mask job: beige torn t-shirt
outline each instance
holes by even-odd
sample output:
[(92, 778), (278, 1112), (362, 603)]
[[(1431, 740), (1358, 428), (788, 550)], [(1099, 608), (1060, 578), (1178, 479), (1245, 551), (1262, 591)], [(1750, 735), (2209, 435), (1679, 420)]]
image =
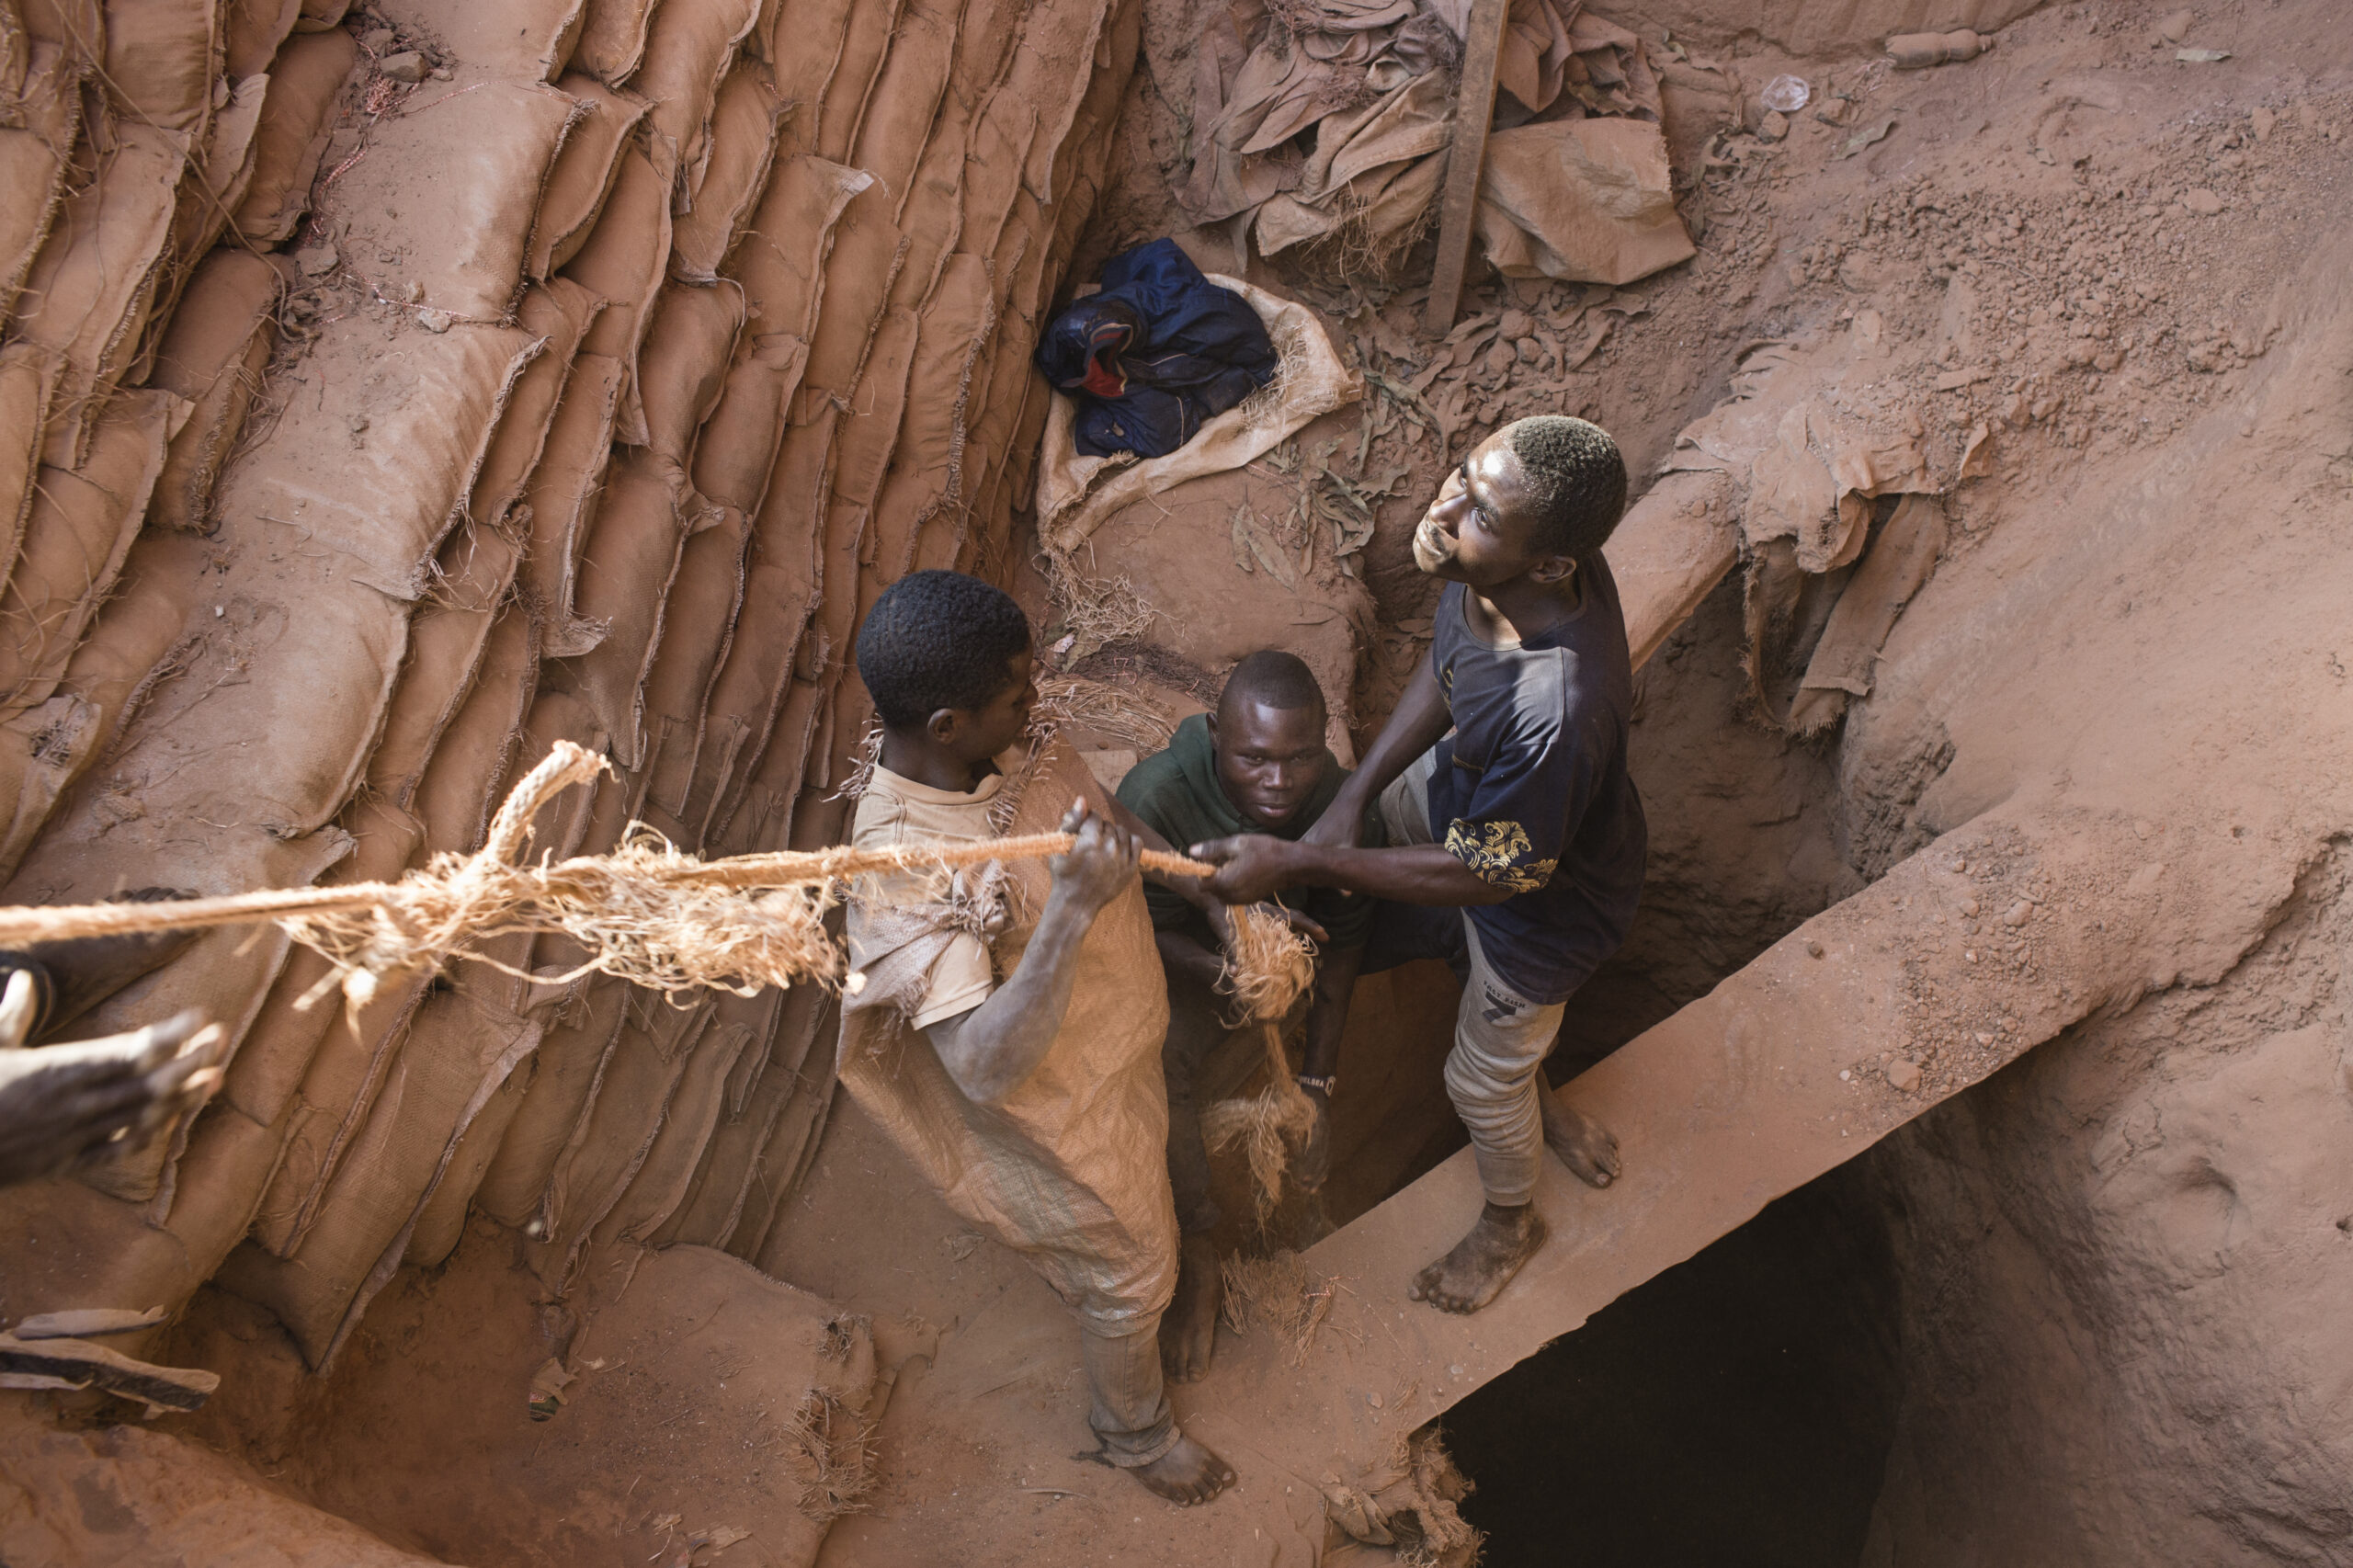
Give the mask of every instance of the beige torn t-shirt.
[[(943, 790), (908, 779), (877, 765), (858, 806), (852, 825), (851, 845), (859, 849), (888, 847), (906, 843), (977, 841), (996, 836), (988, 816), (1019, 757), (1010, 751), (999, 763), (1000, 770), (969, 794)], [(988, 947), (978, 935), (960, 931), (950, 938), (931, 970), (928, 984), (910, 1020), (919, 1029), (975, 1008), (994, 992), (996, 983)], [(852, 969), (861, 972), (876, 956), (859, 904), (851, 904), (847, 926)]]

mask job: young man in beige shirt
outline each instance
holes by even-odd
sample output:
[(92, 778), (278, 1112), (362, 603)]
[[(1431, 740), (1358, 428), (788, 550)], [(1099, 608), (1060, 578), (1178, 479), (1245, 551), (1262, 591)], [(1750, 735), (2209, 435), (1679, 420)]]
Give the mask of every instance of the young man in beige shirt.
[(859, 630), (856, 662), (883, 724), (882, 750), (858, 807), (851, 841), (859, 847), (980, 840), (1057, 827), (1079, 836), (1066, 856), (992, 863), (947, 877), (901, 876), (860, 889), (848, 922), (855, 981), (845, 992), (840, 1078), (961, 1215), (1027, 1256), (1078, 1319), (1100, 1457), (1180, 1506), (1209, 1501), (1233, 1481), (1230, 1467), (1178, 1430), (1165, 1392), (1158, 1336), (1176, 1274), (1177, 1232), (1165, 1158), (1168, 1113), (1159, 1058), (1167, 1005), (1138, 871), (1139, 825), (1104, 795), (1069, 748), (1048, 739), (1025, 744), (1032, 694), (1030, 627), (1010, 597), (975, 577), (922, 571), (887, 588)]

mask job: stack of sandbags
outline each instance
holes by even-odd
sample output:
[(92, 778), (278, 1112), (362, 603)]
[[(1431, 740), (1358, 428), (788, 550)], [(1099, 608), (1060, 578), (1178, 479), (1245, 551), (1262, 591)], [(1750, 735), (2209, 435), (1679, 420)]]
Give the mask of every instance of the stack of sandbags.
[[(28, 277), (80, 277), (51, 250), (108, 238), (71, 323), (51, 303), (0, 355), (0, 475), (42, 464), (42, 508), (25, 540), (40, 598), (10, 598), (17, 772), (13, 902), (77, 902), (153, 883), (208, 891), (396, 876), (431, 854), (478, 848), (497, 800), (559, 738), (603, 752), (615, 772), (541, 814), (531, 854), (607, 851), (635, 821), (712, 854), (830, 842), (844, 825), (837, 789), (869, 718), (846, 657), (858, 615), (888, 582), (917, 565), (1008, 571), (1012, 506), (1027, 496), (1047, 397), (1029, 354), (1099, 184), (1139, 30), (1134, 0), (853, 3), (848, 0), (388, 0), (343, 27), (330, 7), (141, 0), (139, 119), (82, 85), (96, 70), (63, 42), (34, 63), (69, 88), (43, 123), (62, 126), (43, 220)], [(585, 973), (567, 943), (513, 937), (449, 973), (394, 980), (357, 1008), (320, 991), (324, 964), (271, 935), (218, 932), (100, 1009), (93, 1028), (201, 1006), (237, 1042), (221, 1097), (145, 1155), (0, 1198), (10, 1242), (0, 1242), (0, 1310), (181, 1301), (208, 1277), (273, 1309), (322, 1365), (400, 1267), (446, 1257), (472, 1206), (528, 1232), (559, 1289), (602, 1250), (688, 1241), (752, 1254), (810, 1158), (832, 1097), (832, 1008), (819, 991), (667, 998)], [(210, 51), (192, 85), (164, 68), (182, 37)], [(221, 222), (216, 235), (174, 215), (210, 193)]]

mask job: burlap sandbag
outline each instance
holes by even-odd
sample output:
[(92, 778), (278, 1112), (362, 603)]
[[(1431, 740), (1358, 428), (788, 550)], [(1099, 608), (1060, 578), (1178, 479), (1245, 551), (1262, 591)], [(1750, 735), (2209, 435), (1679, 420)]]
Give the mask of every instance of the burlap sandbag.
[(609, 463), (620, 394), (627, 377), (626, 367), (608, 357), (585, 353), (575, 357), (540, 458), (525, 490), (530, 530), (519, 580), (545, 627), (544, 644), (550, 657), (562, 657), (586, 652), (602, 637), (605, 629), (579, 619), (575, 612), (576, 579), (581, 546)]
[(1095, 459), (1079, 455), (1074, 445), (1074, 406), (1067, 397), (1054, 396), (1041, 450), (1035, 504), (1040, 537), (1051, 550), (1066, 554), (1076, 550), (1103, 519), (1120, 508), (1195, 477), (1241, 467), (1264, 454), (1318, 415), (1363, 396), (1362, 380), (1339, 359), (1321, 324), (1305, 306), (1278, 298), (1239, 279), (1211, 274), (1210, 282), (1243, 294), (1265, 323), (1282, 358), (1276, 380), (1237, 406), (1205, 423), (1188, 444), (1165, 457), (1141, 461), (1117, 456)]
[(995, 324), (991, 283), (979, 256), (959, 256), (947, 260), (938, 285), (923, 312), (908, 374), (908, 392), (901, 427), (874, 509), (878, 537), (874, 552), (887, 580), (905, 574), (919, 534), (945, 508), (961, 501), (968, 402), (975, 369), (989, 342)]
[(340, 28), (349, 9), (351, 0), (301, 0), (301, 13), (296, 25), (297, 33), (314, 33)]
[(711, 112), (707, 153), (687, 211), (677, 216), (669, 267), (674, 277), (696, 282), (712, 282), (745, 229), (754, 207), (770, 178), (781, 125), (793, 109), (777, 96), (765, 65), (740, 58), (722, 85)]
[(1625, 284), (1688, 259), (1697, 252), (1674, 205), (1672, 176), (1664, 133), (1654, 123), (1622, 118), (1589, 118), (1528, 125), (1492, 134), (1482, 176), (1475, 227), (1487, 257), (1506, 276)]
[(649, 28), (657, 6), (657, 0), (588, 0), (574, 58), (574, 66), (617, 88), (625, 85), (638, 69), (646, 51)]
[(254, 1243), (275, 1256), (289, 1256), (307, 1235), (333, 1176), (366, 1119), (406, 1037), (406, 1030), (425, 995), (426, 977), (415, 975), (385, 987), (353, 1018), (332, 998), (335, 1019), (319, 1037), (293, 1107), (284, 1153), (251, 1221)]
[(267, 441), (228, 472), (221, 487), (222, 513), (280, 518), (348, 560), (355, 579), (399, 599), (415, 599), (428, 587), (432, 554), (462, 513), (512, 385), (529, 361), (534, 339), (521, 329), (463, 325), (438, 334), (405, 325), (389, 342), (384, 325), (360, 315), (328, 324), (304, 362), (304, 394), (287, 400)]
[(61, 468), (79, 468), (85, 458), (91, 425), (138, 350), (169, 237), (176, 190), (188, 160), (188, 136), (132, 122), (116, 127), (108, 147), (95, 152), (86, 184), (69, 196), (26, 281), (16, 335), (57, 352), (64, 361), (45, 437), (43, 461)]
[(50, 231), (65, 193), (68, 163), (80, 131), (84, 59), (53, 43), (37, 42), (30, 47), (23, 90), (15, 106), (15, 124), (0, 125), (0, 320), (13, 315), (19, 291)]
[(411, 811), (424, 825), (426, 853), (469, 853), (479, 848), (498, 802), (496, 790), (517, 755), (519, 733), (539, 676), (540, 652), (537, 625), (527, 608), (511, 600), (499, 611), (483, 648), (472, 687), (441, 734), (412, 799)]
[(46, 702), (120, 569), (164, 463), (167, 441), (188, 412), (188, 403), (164, 391), (142, 391), (121, 395), (96, 423), (87, 462), (76, 472), (46, 466), (39, 473), (20, 549), (6, 583), (11, 637), (0, 641), (0, 716)]
[(437, 40), (449, 59), (463, 62), (468, 71), (519, 82), (551, 82), (561, 74), (572, 56), (585, 17), (585, 0), (502, 0), (486, 6), (469, 0), (381, 0), (375, 12), (407, 34), (421, 32)]
[(369, 791), (404, 809), (410, 808), (439, 741), (472, 693), (494, 625), (507, 598), (520, 556), (518, 542), (496, 530), (468, 528), (451, 536), (440, 556), (441, 581), (432, 599), (419, 608), (412, 620), (408, 653), (366, 773)]
[(119, 118), (201, 135), (212, 108), (211, 94), (222, 42), (218, 30), (220, 0), (106, 0), (105, 80), (111, 106)]
[(69, 785), (87, 765), (104, 738), (104, 717), (98, 707), (70, 692), (61, 691), (44, 702), (0, 721), (0, 878), (12, 872)]
[[(762, 606), (767, 633), (736, 641), (715, 688), (694, 791), (694, 809), (707, 820), (706, 834), (715, 832), (737, 808), (753, 770), (770, 744), (793, 700), (795, 669), (812, 687), (788, 744), (801, 744), (816, 697), (813, 686), (847, 651), (839, 634), (813, 626), (825, 577), (856, 574), (856, 538), (813, 532), (809, 520), (826, 494), (838, 418), (830, 409), (824, 419), (789, 429), (759, 520), (747, 597)], [(818, 517), (830, 520), (835, 509), (828, 507)]]
[[(1140, 882), (1133, 882), (1098, 914), (1082, 943), (1063, 1024), (1037, 1068), (998, 1105), (983, 1108), (968, 1100), (902, 1011), (911, 985), (920, 990), (922, 939), (873, 955), (867, 987), (845, 1005), (837, 1062), (842, 1083), (957, 1213), (1024, 1256), (1073, 1308), (1105, 1328), (1158, 1312), (1175, 1287), (1176, 1225), (1165, 1165), (1167, 1109), (1159, 1054), (1168, 1007)], [(1102, 790), (1066, 746), (1050, 742), (1051, 752), (1021, 788), (1011, 834), (1051, 830), (1075, 795), (1102, 810)], [(1017, 968), (1051, 885), (1044, 861), (1012, 861), (1005, 869), (1017, 886), (1006, 929), (990, 944), (1000, 975)], [(1032, 1188), (1033, 1171), (1056, 1182), (1051, 1195)], [(917, 971), (903, 975), (896, 961), (903, 954)]]
[(15, 564), (32, 503), (45, 419), (62, 365), (57, 354), (34, 344), (9, 343), (0, 347), (0, 582), (5, 582)]
[(526, 259), (526, 275), (539, 280), (569, 262), (587, 240), (619, 176), (621, 152), (650, 107), (642, 98), (615, 92), (592, 77), (575, 73), (560, 77), (558, 87), (588, 110), (572, 126), (555, 157), (534, 215)]
[(805, 342), (785, 334), (765, 334), (739, 339), (736, 362), (729, 370), (720, 398), (694, 450), (690, 476), (696, 490), (713, 504), (756, 517), (760, 512), (784, 433), (785, 407), (805, 356)]
[(221, 22), (223, 55), (222, 69), (233, 81), (268, 72), (278, 52), (291, 33), (301, 12), (301, 0), (222, 0)]
[(210, 527), (210, 503), (220, 472), (238, 439), (276, 339), (276, 309), (283, 284), (271, 264), (247, 252), (223, 247), (208, 256), (188, 285), (162, 337), (149, 382), (191, 402), (193, 413), (176, 435), (147, 516), (154, 526), (204, 531)]
[(620, 1198), (643, 1164), (696, 1045), (712, 1019), (708, 997), (680, 1008), (654, 993), (632, 991), (621, 1029), (598, 1080), (593, 1098), (558, 1161), (551, 1181), (545, 1206), (547, 1235), (562, 1277), (569, 1277), (593, 1232)]
[(473, 321), (509, 321), (520, 288), (532, 222), (560, 145), (575, 119), (589, 112), (569, 96), (546, 85), (480, 78), (447, 86), (433, 99), (376, 120), (364, 154), (337, 184), (336, 211), (347, 238), (338, 246), (347, 262), (387, 298), (422, 290), (415, 303)]
[[(292, 949), (228, 1070), (222, 1098), (259, 1124), (276, 1123), (294, 1104), (317, 1051), (331, 1031), (351, 1028), (339, 996), (331, 988), (321, 994), (321, 983), (329, 973), (326, 960), (310, 949)], [(405, 812), (381, 801), (364, 798), (348, 808), (338, 824), (354, 840), (354, 852), (328, 870), (319, 881), (336, 884), (396, 880), (414, 864), (423, 839), (420, 827)]]
[(608, 302), (584, 339), (584, 351), (608, 356), (629, 369), (617, 410), (616, 436), (623, 441), (642, 446), (647, 438), (642, 408), (636, 394), (635, 369), (654, 301), (665, 279), (671, 221), (668, 180), (639, 145), (625, 148), (614, 188), (588, 240), (563, 272)]
[[(545, 1231), (544, 1206), (552, 1172), (595, 1092), (597, 1082), (622, 1024), (628, 983), (608, 976), (593, 976), (577, 983), (574, 994), (558, 1010), (534, 1056), (525, 1094), (478, 1188), (477, 1202), (484, 1213), (517, 1230), (537, 1222)], [(564, 966), (565, 952), (561, 948), (548, 953), (549, 967)]]
[[(752, 1257), (797, 1166), (805, 1129), (819, 1119), (833, 1093), (831, 1045), (836, 1028), (831, 997), (819, 987), (796, 987), (779, 997), (777, 1015), (730, 1082), (725, 1109), (706, 1147), (691, 1193), (670, 1222), (655, 1234), (656, 1244), (692, 1244), (727, 1247)], [(821, 1032), (825, 1045), (814, 1049)]]
[[(242, 201), (253, 170), (259, 120), (269, 82), (265, 74), (240, 80), (210, 120), (205, 139), (183, 173), (166, 249), (165, 272), (152, 312), (154, 320), (169, 322), (204, 256), (227, 232), (231, 215)], [(148, 356), (151, 362), (156, 334), (148, 335)]]
[(419, 1008), (362, 1131), (330, 1183), (319, 1213), (291, 1259), (245, 1248), (222, 1270), (224, 1286), (275, 1311), (313, 1369), (324, 1369), (372, 1296), (396, 1272), (410, 1235), (469, 1125), (510, 1072), (536, 1045), (542, 1027), (487, 1003), (461, 979), (434, 992)]
[(357, 43), (347, 31), (300, 33), (287, 40), (269, 68), (269, 85), (255, 137), (252, 172), (233, 219), (236, 230), (253, 245), (275, 245), (290, 237), (308, 207), (313, 184), (332, 128), (333, 110), (358, 58)]
[(846, 207), (875, 183), (870, 174), (812, 156), (802, 156), (780, 164), (754, 214), (750, 230), (756, 237), (740, 248), (731, 266), (763, 331), (810, 339), (820, 318), (833, 233)]
[(135, 710), (186, 671), (194, 654), (181, 631), (205, 562), (179, 547), (187, 541), (150, 534), (134, 541), (112, 596), (66, 669), (55, 696), (6, 722), (0, 747), (0, 819), (9, 824), (0, 849), (0, 881), (13, 874), (46, 818), (87, 770), (116, 750), (124, 725)]
[(637, 376), (650, 450), (682, 469), (693, 449), (697, 433), (717, 405), (745, 315), (743, 292), (729, 282), (709, 287), (671, 282), (658, 298), (640, 358)]
[(680, 196), (690, 196), (701, 184), (713, 101), (739, 47), (756, 18), (759, 0), (702, 0), (696, 4), (658, 6), (654, 11), (640, 66), (631, 79), (631, 89), (654, 106), (647, 123), (654, 142), (666, 148), (666, 158), (657, 158), (675, 172)]
[(744, 598), (750, 520), (732, 508), (708, 514), (713, 520), (688, 537), (665, 605), (662, 640), (645, 682), (644, 720), (648, 735), (646, 814), (651, 824), (690, 849), (699, 849), (699, 825), (686, 821), (696, 753), (702, 736), (712, 679), (733, 637)]
[(751, 999), (723, 994), (713, 998), (711, 1022), (698, 1037), (687, 1057), (663, 1117), (629, 1183), (594, 1231), (598, 1244), (650, 1242), (685, 1201), (711, 1135), (724, 1108), (726, 1082), (748, 1051), (766, 1049), (765, 1027), (772, 1021), (778, 989), (771, 987)]
[(559, 278), (526, 289), (517, 311), (517, 324), (539, 344), (537, 351), (514, 384), (469, 497), (468, 515), (479, 527), (505, 527), (507, 512), (524, 498), (531, 474), (545, 450), (551, 426), (570, 375), (580, 339), (602, 303), (576, 284)]
[(612, 738), (612, 756), (622, 767), (636, 767), (643, 758), (642, 687), (661, 634), (666, 597), (678, 565), (689, 523), (679, 476), (651, 451), (632, 450), (613, 464), (582, 559), (574, 606), (580, 617), (605, 624), (605, 633), (593, 649), (563, 661), (574, 691), (594, 710)]

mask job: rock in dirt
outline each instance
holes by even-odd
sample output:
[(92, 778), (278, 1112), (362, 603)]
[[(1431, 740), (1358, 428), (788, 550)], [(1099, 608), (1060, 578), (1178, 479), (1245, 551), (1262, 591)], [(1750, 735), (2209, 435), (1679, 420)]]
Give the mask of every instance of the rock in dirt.
[(2186, 38), (2195, 19), (2192, 10), (2185, 8), (2167, 14), (2156, 23), (2156, 32), (2166, 43), (2178, 44)]
[(1946, 63), (1965, 62), (1977, 58), (1993, 40), (1964, 28), (1947, 33), (1916, 33), (1891, 36), (1887, 41), (1887, 51), (1897, 70), (1923, 69)]
[(1785, 114), (1777, 109), (1765, 114), (1756, 134), (1759, 140), (1768, 142), (1779, 142), (1786, 138), (1789, 129), (1789, 120)]
[(1917, 1087), (1921, 1079), (1921, 1070), (1918, 1064), (1910, 1059), (1899, 1058), (1889, 1063), (1884, 1072), (1889, 1085), (1899, 1092), (1909, 1093)]
[(315, 278), (322, 277), (335, 269), (339, 260), (338, 253), (333, 245), (324, 243), (297, 250), (295, 254), (296, 264), (306, 277)]
[(415, 51), (405, 51), (384, 57), (380, 65), (381, 74), (395, 82), (411, 85), (423, 82), (430, 70), (423, 56)]
[(2219, 196), (2211, 190), (2200, 187), (2185, 191), (2180, 199), (2182, 204), (2189, 212), (2203, 216), (2218, 215), (2223, 209), (2223, 203)]

